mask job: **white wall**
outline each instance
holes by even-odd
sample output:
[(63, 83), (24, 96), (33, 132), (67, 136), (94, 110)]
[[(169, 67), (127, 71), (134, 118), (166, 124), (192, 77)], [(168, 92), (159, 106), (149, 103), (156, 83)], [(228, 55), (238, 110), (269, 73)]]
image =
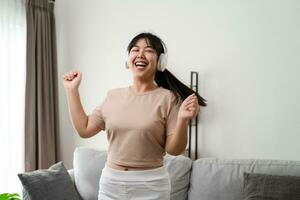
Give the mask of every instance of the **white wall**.
[[(123, 56), (129, 40), (136, 34), (142, 31), (151, 31), (161, 37), (167, 45), (169, 52), (169, 70), (188, 85), (191, 69), (199, 72), (200, 93), (208, 100), (208, 107), (202, 110), (199, 125), (199, 156), (204, 157), (237, 158), (263, 158), (300, 160), (300, 116), (300, 79), (299, 81), (300, 24), (299, 17), (300, 1), (294, 0), (205, 0), (168, 0), (164, 1), (110, 0), (58, 0), (56, 4), (56, 15), (58, 44), (59, 72), (60, 77), (69, 69), (77, 69), (83, 72), (83, 80), (80, 87), (83, 106), (88, 114), (103, 98), (107, 90), (116, 87), (122, 87), (131, 84), (131, 73), (124, 68)], [(89, 139), (79, 138), (73, 130), (68, 116), (67, 103), (62, 83), (60, 83), (60, 157), (70, 168), (72, 164), (72, 153), (76, 146), (89, 146), (101, 149), (107, 149), (106, 134), (101, 134)]]

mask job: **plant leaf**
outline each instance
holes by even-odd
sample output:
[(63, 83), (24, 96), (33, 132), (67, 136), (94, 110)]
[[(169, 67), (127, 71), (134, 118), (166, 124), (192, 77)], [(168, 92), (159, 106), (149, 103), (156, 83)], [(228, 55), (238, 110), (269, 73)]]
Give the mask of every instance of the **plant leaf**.
[(0, 200), (20, 200), (20, 198), (18, 197), (20, 197), (18, 193), (11, 193), (13, 194), (6, 193), (2, 193), (4, 194), (0, 194)]

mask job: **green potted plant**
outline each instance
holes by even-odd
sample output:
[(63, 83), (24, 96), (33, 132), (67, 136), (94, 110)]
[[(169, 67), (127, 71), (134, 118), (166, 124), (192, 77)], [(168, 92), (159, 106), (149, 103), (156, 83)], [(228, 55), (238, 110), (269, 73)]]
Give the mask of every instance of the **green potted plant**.
[(4, 194), (0, 194), (0, 200), (20, 200), (20, 198), (19, 194), (15, 193), (10, 193), (12, 194), (8, 193), (2, 193)]

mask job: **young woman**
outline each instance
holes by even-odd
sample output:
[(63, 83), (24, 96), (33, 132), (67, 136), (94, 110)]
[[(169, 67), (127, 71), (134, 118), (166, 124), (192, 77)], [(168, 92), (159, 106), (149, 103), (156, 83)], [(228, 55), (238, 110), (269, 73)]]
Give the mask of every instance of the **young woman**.
[(166, 69), (166, 47), (161, 39), (150, 33), (141, 33), (133, 38), (127, 49), (128, 58), (126, 62), (126, 68), (131, 71), (133, 79), (133, 85), (109, 90), (105, 99), (90, 115), (86, 115), (80, 101), (78, 89), (82, 76), (78, 71), (69, 72), (64, 77), (64, 84), (67, 93), (70, 115), (74, 126), (80, 136), (84, 138), (92, 137), (102, 130), (106, 131), (109, 144), (107, 162), (100, 179), (99, 200), (119, 200), (128, 199), (132, 200), (143, 199), (169, 200), (171, 188), (168, 173), (163, 163), (163, 158), (166, 152), (172, 155), (179, 155), (184, 151), (187, 144), (187, 130), (189, 121), (197, 115), (200, 110), (200, 106), (206, 106), (205, 100), (198, 94), (182, 83)]

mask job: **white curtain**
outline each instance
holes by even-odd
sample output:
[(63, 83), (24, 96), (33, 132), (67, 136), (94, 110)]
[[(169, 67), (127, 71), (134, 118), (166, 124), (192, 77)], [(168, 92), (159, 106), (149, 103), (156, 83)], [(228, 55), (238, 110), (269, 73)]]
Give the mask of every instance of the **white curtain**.
[(25, 94), (26, 52), (26, 18), (25, 5), (23, 0), (0, 0), (0, 193), (10, 193), (17, 192), (21, 195), (21, 184), (16, 174), (24, 171), (24, 116)]

